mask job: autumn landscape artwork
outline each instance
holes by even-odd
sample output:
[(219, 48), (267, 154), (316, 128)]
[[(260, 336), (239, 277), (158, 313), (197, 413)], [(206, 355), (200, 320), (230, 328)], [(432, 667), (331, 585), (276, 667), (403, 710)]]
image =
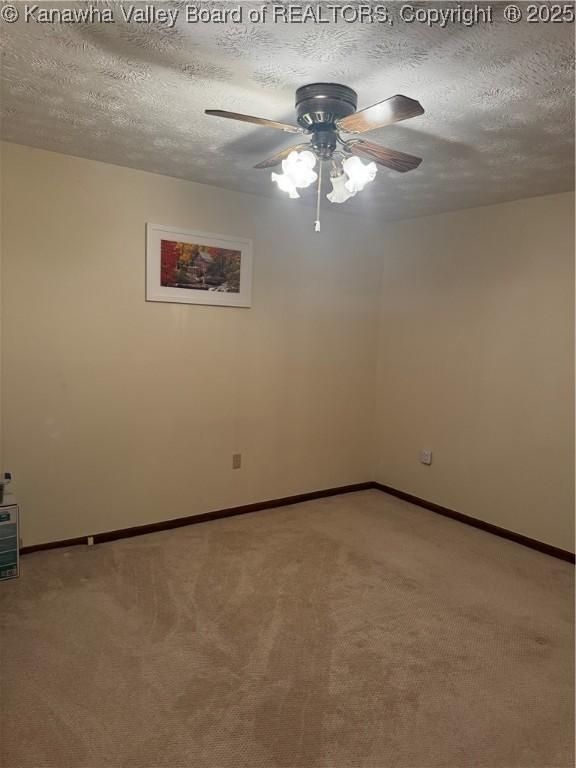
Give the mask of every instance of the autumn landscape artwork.
[(241, 251), (162, 239), (160, 253), (161, 286), (166, 287), (232, 293), (238, 293), (240, 289)]

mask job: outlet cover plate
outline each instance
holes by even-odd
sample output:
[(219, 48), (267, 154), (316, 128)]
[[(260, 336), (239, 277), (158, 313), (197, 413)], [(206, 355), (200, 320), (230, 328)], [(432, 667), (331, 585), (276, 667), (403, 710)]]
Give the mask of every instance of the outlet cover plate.
[(432, 451), (430, 450), (421, 450), (420, 453), (420, 462), (423, 464), (427, 465), (431, 465), (432, 461)]

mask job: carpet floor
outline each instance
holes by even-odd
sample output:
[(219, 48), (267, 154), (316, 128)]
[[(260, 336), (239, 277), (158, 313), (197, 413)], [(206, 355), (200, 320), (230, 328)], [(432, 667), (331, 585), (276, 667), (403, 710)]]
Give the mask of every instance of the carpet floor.
[(41, 552), (23, 557), (21, 579), (0, 584), (1, 622), (0, 764), (5, 768), (569, 768), (573, 767), (573, 568), (569, 564), (421, 509), (377, 491), (365, 491), (84, 548)]

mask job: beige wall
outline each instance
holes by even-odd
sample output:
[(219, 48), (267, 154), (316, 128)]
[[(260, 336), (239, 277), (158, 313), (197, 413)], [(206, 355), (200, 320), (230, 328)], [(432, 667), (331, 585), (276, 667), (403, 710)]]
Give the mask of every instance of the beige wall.
[[(3, 313), (2, 309), (3, 301), (3, 279), (2, 281), (3, 271), (2, 267), (3, 261), (3, 239), (2, 235), (4, 222), (3, 217), (3, 186), (1, 183), (3, 172), (3, 153), (0, 151), (0, 479), (4, 476), (5, 466), (4, 468), (3, 445), (4, 434), (3, 423), (3, 372), (2, 368), (3, 358), (2, 350), (3, 346)], [(7, 493), (10, 489), (11, 488), (7, 488)]]
[[(15, 473), (14, 489), (21, 503), (24, 545), (130, 526), (370, 479), (370, 441), (375, 365), (378, 274), (376, 224), (346, 215), (324, 215), (322, 236), (312, 233), (313, 210), (281, 200), (273, 201), (81, 159), (4, 144), (4, 325), (5, 466)], [(145, 226), (146, 221), (254, 238), (253, 307), (247, 310), (144, 302)], [(232, 471), (230, 458), (235, 451), (243, 454), (243, 469)]]
[[(378, 450), (376, 480), (486, 521), (572, 551), (574, 544), (573, 333), (574, 195), (564, 194), (408, 221), (387, 226), (383, 265), (377, 396)], [(429, 468), (419, 463), (419, 449), (433, 449), (433, 464)]]
[[(155, 175), (9, 144), (3, 144), (3, 361), (4, 468), (15, 472), (25, 545), (136, 525), (271, 498), (372, 479), (563, 548), (573, 549), (573, 391), (572, 387), (573, 195), (561, 195), (390, 224), (326, 213), (321, 237), (310, 232), (312, 210), (280, 200), (267, 200)], [(254, 238), (255, 257), (253, 307), (244, 310), (144, 302), (144, 224), (149, 221)], [(420, 448), (434, 450), (434, 465), (426, 468), (417, 461)], [(231, 470), (233, 452), (243, 453), (243, 469)]]

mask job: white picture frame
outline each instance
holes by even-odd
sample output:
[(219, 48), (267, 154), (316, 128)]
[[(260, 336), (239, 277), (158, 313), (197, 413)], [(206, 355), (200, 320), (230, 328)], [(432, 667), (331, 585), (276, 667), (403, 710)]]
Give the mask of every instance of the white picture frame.
[(147, 223), (146, 228), (146, 301), (248, 308), (251, 306), (252, 271), (252, 240), (244, 238)]

